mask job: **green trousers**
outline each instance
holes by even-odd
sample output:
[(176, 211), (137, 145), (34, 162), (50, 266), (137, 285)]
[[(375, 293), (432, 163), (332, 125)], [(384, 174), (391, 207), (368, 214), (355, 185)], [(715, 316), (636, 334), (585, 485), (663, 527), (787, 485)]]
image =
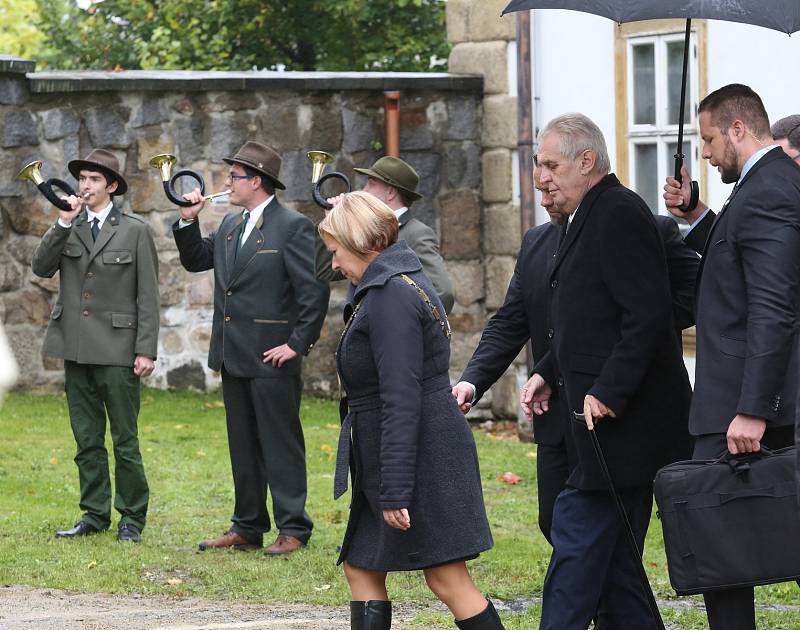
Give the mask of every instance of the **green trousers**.
[(107, 452), (105, 444), (106, 412), (108, 416), (114, 452), (115, 466), (115, 494), (114, 507), (121, 515), (120, 524), (129, 523), (143, 529), (150, 495), (139, 447), (137, 421), (140, 405), (140, 381), (131, 367), (88, 365), (65, 360), (65, 389), (69, 408), (71, 425), (77, 448), (75, 459), (78, 468), (80, 485), (80, 507), (83, 512), (82, 520), (101, 530), (108, 529), (111, 521), (111, 487)]

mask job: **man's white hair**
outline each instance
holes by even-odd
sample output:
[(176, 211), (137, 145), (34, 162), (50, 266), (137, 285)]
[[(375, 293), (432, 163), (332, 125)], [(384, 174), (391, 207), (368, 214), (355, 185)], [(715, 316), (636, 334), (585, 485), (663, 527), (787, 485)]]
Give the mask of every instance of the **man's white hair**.
[(539, 132), (537, 141), (540, 145), (545, 136), (551, 133), (559, 134), (560, 144), (560, 151), (563, 157), (570, 160), (578, 158), (583, 151), (590, 148), (596, 155), (596, 169), (607, 174), (610, 170), (610, 161), (603, 133), (593, 121), (581, 113), (571, 112), (559, 116), (549, 121)]

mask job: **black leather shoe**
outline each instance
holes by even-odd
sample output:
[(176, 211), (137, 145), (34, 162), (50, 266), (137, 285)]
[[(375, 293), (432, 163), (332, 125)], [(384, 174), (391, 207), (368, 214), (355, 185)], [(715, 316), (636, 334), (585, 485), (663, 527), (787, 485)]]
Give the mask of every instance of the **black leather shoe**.
[(94, 534), (99, 532), (99, 530), (90, 524), (80, 520), (73, 528), (66, 530), (61, 530), (56, 532), (55, 535), (58, 538), (71, 538), (79, 536), (84, 536)]
[(141, 539), (141, 532), (139, 528), (132, 524), (128, 523), (124, 523), (119, 526), (117, 537), (117, 541), (131, 541), (137, 544)]

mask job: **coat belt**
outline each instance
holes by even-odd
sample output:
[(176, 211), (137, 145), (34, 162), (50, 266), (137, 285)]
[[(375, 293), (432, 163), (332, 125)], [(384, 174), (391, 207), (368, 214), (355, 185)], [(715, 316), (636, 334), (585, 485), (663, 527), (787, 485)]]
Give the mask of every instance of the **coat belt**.
[[(351, 435), (354, 413), (382, 408), (382, 402), (379, 394), (351, 399), (347, 399), (348, 412), (343, 419), (338, 442), (336, 464), (334, 480), (334, 500), (338, 498), (347, 491), (348, 477), (348, 471), (350, 466), (351, 452)], [(427, 394), (450, 387), (449, 374), (439, 374), (422, 381), (422, 394)]]

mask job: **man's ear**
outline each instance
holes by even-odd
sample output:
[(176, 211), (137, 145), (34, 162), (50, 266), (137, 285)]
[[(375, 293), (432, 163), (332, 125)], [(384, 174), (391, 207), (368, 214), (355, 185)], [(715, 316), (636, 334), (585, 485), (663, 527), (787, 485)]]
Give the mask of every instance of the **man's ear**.
[(580, 171), (582, 175), (587, 175), (593, 171), (597, 161), (597, 157), (594, 151), (590, 149), (585, 149), (581, 155), (580, 160)]
[(106, 187), (106, 191), (111, 195), (116, 191), (119, 185), (119, 182), (115, 179), (113, 179)]
[(728, 129), (730, 139), (734, 141), (740, 141), (745, 138), (746, 132), (746, 127), (743, 121), (736, 119), (730, 125)]
[(396, 187), (392, 186), (387, 186), (386, 191), (386, 201), (388, 202), (397, 200), (400, 196), (400, 192)]

